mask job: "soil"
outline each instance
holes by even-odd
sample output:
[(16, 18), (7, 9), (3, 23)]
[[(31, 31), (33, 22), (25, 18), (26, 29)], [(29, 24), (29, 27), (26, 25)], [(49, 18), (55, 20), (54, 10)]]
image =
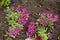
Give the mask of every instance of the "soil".
[[(21, 7), (26, 7), (27, 8), (29, 13), (31, 15), (31, 19), (30, 17), (29, 21), (32, 20), (35, 21), (35, 18), (36, 20), (39, 16), (39, 12), (44, 11), (48, 11), (53, 12), (60, 16), (60, 0), (15, 0), (15, 3), (10, 5), (10, 7), (14, 6), (14, 7), (18, 5), (21, 5)], [(25, 31), (27, 30), (24, 29), (20, 35), (20, 37), (16, 36), (16, 38), (15, 39), (10, 37), (6, 37), (8, 38), (4, 37), (6, 29), (7, 29), (8, 25), (7, 19), (5, 18), (6, 16), (5, 12), (4, 14), (5, 7), (0, 7), (0, 40), (24, 40), (27, 36)], [(50, 28), (49, 32), (50, 30), (53, 34), (53, 39), (51, 40), (60, 40), (60, 21), (55, 24), (55, 27), (52, 28), (51, 26)], [(26, 28), (28, 27), (24, 27)], [(34, 19), (34, 20), (33, 20), (33, 19)]]

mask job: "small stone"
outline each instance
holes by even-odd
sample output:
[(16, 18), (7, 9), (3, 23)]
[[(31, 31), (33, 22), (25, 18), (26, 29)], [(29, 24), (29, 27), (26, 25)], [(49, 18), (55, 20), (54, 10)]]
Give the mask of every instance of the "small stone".
[(40, 7), (42, 7), (41, 4)]
[(25, 32), (20, 32), (23, 34)]
[(15, 36), (14, 35), (10, 35), (10, 37), (15, 38)]
[(58, 35), (58, 39), (60, 39), (59, 37)]

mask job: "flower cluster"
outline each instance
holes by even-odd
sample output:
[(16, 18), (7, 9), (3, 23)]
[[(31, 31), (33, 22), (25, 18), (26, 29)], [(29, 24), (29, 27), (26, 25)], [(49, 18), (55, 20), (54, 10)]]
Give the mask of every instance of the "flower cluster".
[(58, 21), (58, 17), (59, 19), (58, 15), (53, 15), (52, 13), (48, 12), (43, 12), (39, 13), (40, 16), (44, 16), (48, 18), (50, 22), (54, 22)]
[(16, 9), (11, 9), (8, 7), (7, 6), (7, 10), (6, 10), (8, 14), (7, 15), (7, 19), (10, 26), (9, 27), (8, 34), (12, 35), (16, 35), (17, 34), (23, 29), (23, 25), (25, 25), (26, 24), (29, 17), (29, 15), (26, 8), (22, 8), (18, 6), (19, 7), (14, 8)]
[[(50, 12), (41, 12), (41, 13), (39, 13), (40, 16), (39, 19), (37, 21), (38, 24), (35, 25), (39, 25), (35, 29), (36, 29), (36, 32), (42, 36), (42, 39), (40, 39), (41, 40), (43, 39), (43, 40), (47, 40), (47, 37), (48, 37), (48, 39), (52, 39), (53, 36), (52, 33), (48, 32), (47, 35), (45, 35), (46, 33), (45, 32), (47, 32), (47, 30), (43, 28), (47, 28), (51, 26), (54, 26), (54, 22), (57, 22), (59, 18), (58, 15), (54, 15), (53, 13), (50, 13)], [(39, 38), (37, 38), (39, 40)], [(38, 30), (41, 29), (41, 30)], [(41, 35), (44, 35), (44, 36)], [(39, 27), (41, 27), (39, 28)], [(43, 33), (45, 33), (43, 34)], [(47, 36), (47, 35), (49, 35)], [(43, 27), (44, 26), (44, 27)], [(43, 29), (43, 30), (42, 29)], [(45, 31), (44, 31), (45, 30)], [(37, 31), (38, 31), (38, 32)], [(40, 32), (40, 33), (39, 32)], [(44, 36), (45, 36), (45, 37)], [(44, 38), (43, 38), (44, 37)]]
[[(59, 17), (57, 16), (59, 15), (53, 15), (52, 13), (48, 12), (43, 12), (39, 13), (40, 17), (36, 20), (38, 21), (33, 22), (35, 21), (30, 21), (28, 25), (28, 29), (27, 27), (28, 31), (29, 32), (27, 32), (29, 37), (31, 38), (27, 38), (24, 40), (43, 40), (52, 39), (53, 35), (53, 34), (49, 32), (47, 33), (48, 26), (49, 27), (54, 26), (54, 22), (57, 22)], [(26, 8), (22, 8), (19, 6), (14, 9), (16, 10), (14, 10), (8, 8), (7, 12), (8, 12), (7, 16), (8, 22), (10, 26), (9, 27), (8, 34), (10, 35), (14, 35), (19, 34), (19, 31), (20, 33), (23, 28), (26, 23), (27, 25), (28, 20), (27, 22), (28, 18), (30, 18), (30, 15), (28, 13)]]
[(43, 26), (45, 25), (45, 21), (43, 20), (39, 20), (39, 24)]
[(32, 21), (31, 21), (28, 26), (28, 33), (30, 37), (32, 36), (35, 29), (35, 23)]
[[(27, 22), (28, 17), (29, 19), (29, 15), (26, 8), (22, 8), (22, 12), (21, 16), (18, 17), (18, 22), (19, 22), (23, 25), (25, 25)], [(18, 8), (20, 7), (16, 8), (16, 12), (17, 11), (21, 10)]]
[[(59, 17), (57, 16), (59, 15), (53, 15), (52, 13), (48, 12), (42, 12), (38, 14), (40, 15), (39, 19), (37, 19), (36, 23), (34, 22), (30, 22), (28, 26), (28, 34), (31, 38), (35, 38), (32, 40), (43, 40), (52, 39), (53, 35), (53, 34), (49, 32), (47, 33), (46, 34), (48, 27), (53, 26), (54, 26), (54, 22), (57, 22)], [(34, 32), (34, 36), (33, 34)], [(29, 40), (28, 38), (27, 40)]]
[(19, 16), (18, 18), (18, 22), (19, 22), (23, 25), (25, 25), (27, 22), (25, 19)]
[(22, 8), (22, 18), (26, 18), (24, 19), (29, 18), (29, 15), (26, 8)]
[(19, 12), (20, 10), (21, 12), (21, 8), (19, 6), (15, 8), (15, 11)]
[(10, 35), (14, 35), (19, 33), (21, 30), (22, 29), (18, 26), (17, 25), (15, 29), (10, 28), (9, 30), (8, 30)]

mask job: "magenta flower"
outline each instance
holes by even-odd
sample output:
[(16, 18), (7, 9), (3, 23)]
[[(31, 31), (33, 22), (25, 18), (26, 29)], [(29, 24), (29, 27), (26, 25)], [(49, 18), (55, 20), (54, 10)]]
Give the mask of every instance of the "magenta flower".
[(21, 10), (21, 8), (20, 7), (16, 7), (15, 10), (16, 12), (17, 10), (17, 12)]
[(58, 21), (59, 18), (58, 15), (55, 15), (54, 18), (52, 14), (51, 13), (48, 17), (48, 18), (50, 22), (54, 22)]
[(42, 36), (36, 36), (36, 40), (42, 40)]
[(28, 28), (28, 32), (33, 32), (34, 31), (34, 27), (30, 27), (32, 28), (29, 27), (28, 26), (29, 30)]
[(48, 19), (49, 18), (53, 18), (53, 14), (47, 14)]
[(44, 20), (40, 20), (39, 23), (40, 25), (44, 26), (45, 25), (45, 21)]
[(57, 21), (53, 18), (49, 18), (49, 21), (51, 22), (55, 22)]
[(30, 37), (32, 36), (35, 29), (35, 23), (32, 21), (31, 21), (28, 26), (28, 33)]
[(32, 21), (28, 24), (31, 26), (35, 26), (35, 22)]
[(18, 22), (19, 22), (23, 25), (25, 25), (27, 22), (25, 19), (19, 16), (18, 18)]
[(55, 22), (54, 18), (48, 18), (50, 22)]
[(9, 34), (14, 35), (14, 34), (18, 34), (21, 30), (22, 29), (18, 26), (17, 25), (15, 29), (9, 29)]
[(20, 32), (21, 30), (22, 29), (18, 26), (16, 26), (15, 31)]
[(52, 39), (53, 36), (52, 33), (49, 32), (48, 34), (48, 38), (51, 39)]
[(13, 35), (17, 33), (16, 32), (14, 29), (9, 29), (9, 34)]
[(46, 16), (50, 13), (48, 12), (42, 12), (38, 14), (42, 16)]
[(38, 15), (45, 16), (49, 19), (50, 22), (54, 22), (58, 21), (58, 15), (55, 15), (55, 17), (52, 13), (48, 12), (40, 12), (42, 13), (38, 13), (40, 14)]
[(22, 12), (23, 14), (27, 13), (27, 9), (26, 8), (22, 8)]
[(32, 37), (33, 36), (33, 32), (28, 32), (29, 37)]
[(29, 18), (29, 14), (22, 14), (22, 18)]

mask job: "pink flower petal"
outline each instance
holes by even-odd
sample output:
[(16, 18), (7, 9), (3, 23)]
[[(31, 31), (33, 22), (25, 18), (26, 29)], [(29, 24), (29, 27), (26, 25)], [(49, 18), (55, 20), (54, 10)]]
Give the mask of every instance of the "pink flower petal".
[(9, 29), (9, 34), (13, 35), (17, 33), (16, 32), (14, 29)]
[(15, 30), (18, 32), (22, 31), (20, 30), (22, 29), (18, 26), (16, 26)]
[(28, 26), (28, 33), (30, 37), (32, 36), (35, 29), (35, 23), (32, 21), (31, 21)]
[(16, 7), (15, 10), (16, 12), (17, 10), (17, 12), (21, 10), (21, 8), (20, 7)]
[(27, 9), (26, 8), (22, 8), (22, 13), (25, 14), (27, 13)]
[(39, 24), (44, 26), (45, 25), (45, 21), (44, 20), (40, 20), (39, 23)]

